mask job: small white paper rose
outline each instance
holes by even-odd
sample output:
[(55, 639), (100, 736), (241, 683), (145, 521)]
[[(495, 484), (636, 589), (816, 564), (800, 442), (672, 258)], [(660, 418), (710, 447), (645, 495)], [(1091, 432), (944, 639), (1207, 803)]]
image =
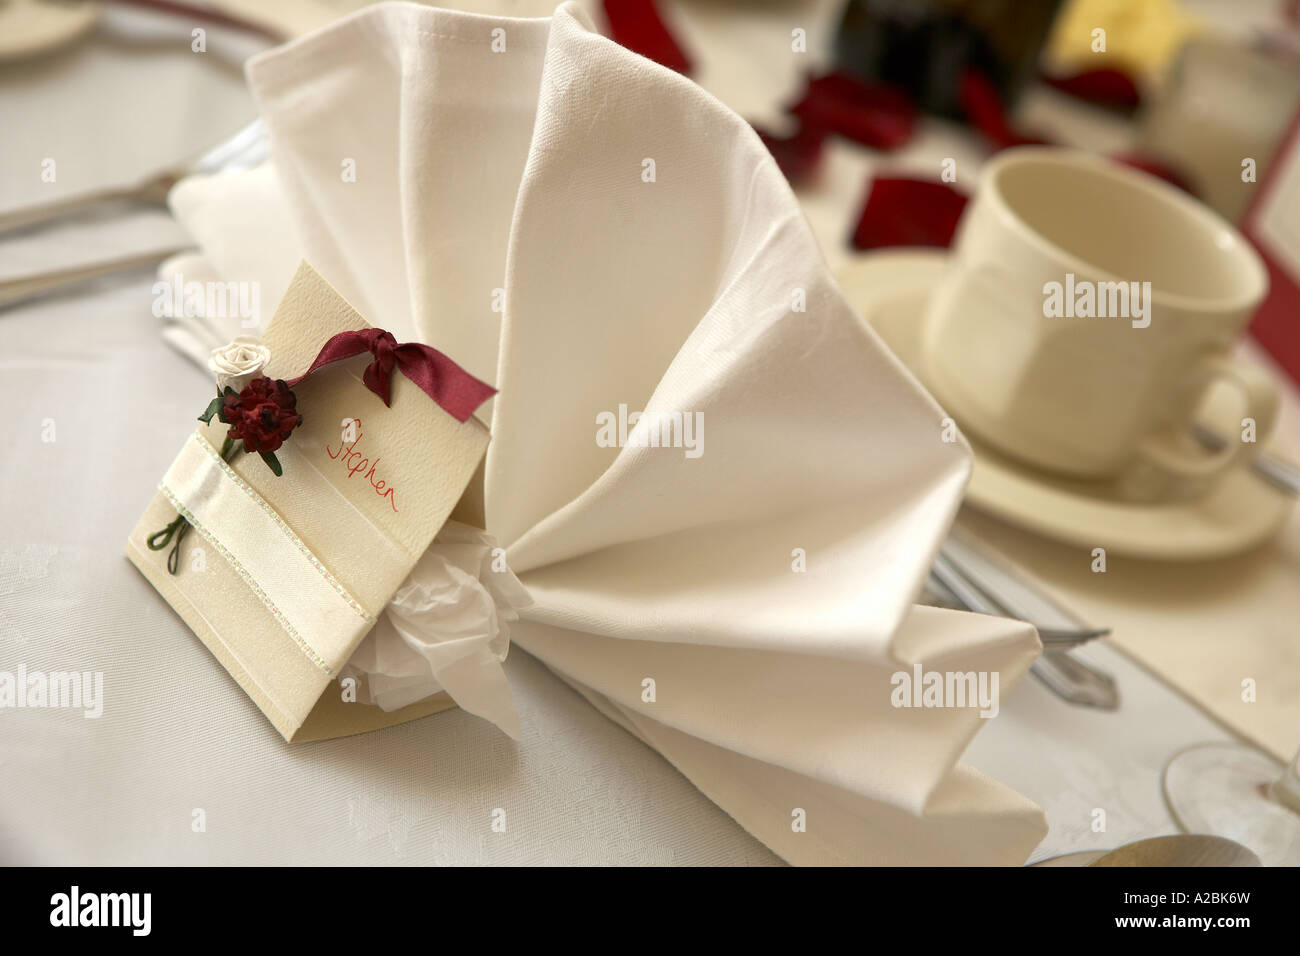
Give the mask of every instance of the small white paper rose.
[(270, 359), (270, 351), (253, 337), (239, 336), (225, 346), (212, 350), (207, 366), (215, 374), (218, 391), (222, 393), (227, 386), (238, 393), (253, 379), (261, 375), (263, 368)]

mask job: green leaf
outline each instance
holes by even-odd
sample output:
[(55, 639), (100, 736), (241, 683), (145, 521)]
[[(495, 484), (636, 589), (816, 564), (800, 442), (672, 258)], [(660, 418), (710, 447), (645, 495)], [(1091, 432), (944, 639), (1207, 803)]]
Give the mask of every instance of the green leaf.
[(203, 414), (199, 416), (198, 420), (208, 424), (214, 415), (222, 408), (223, 400), (221, 396), (217, 396), (209, 404)]
[(276, 476), (280, 477), (283, 473), (282, 467), (274, 453), (266, 451), (259, 452), (261, 457)]

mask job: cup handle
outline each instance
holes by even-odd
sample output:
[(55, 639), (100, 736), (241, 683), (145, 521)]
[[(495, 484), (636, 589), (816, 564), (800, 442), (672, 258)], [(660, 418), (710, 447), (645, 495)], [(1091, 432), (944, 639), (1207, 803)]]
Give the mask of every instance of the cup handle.
[[(1207, 388), (1216, 381), (1224, 381), (1235, 387), (1244, 397), (1245, 416), (1255, 419), (1257, 438), (1264, 438), (1272, 429), (1278, 402), (1277, 390), (1268, 374), (1256, 366), (1223, 355), (1209, 355), (1199, 361), (1199, 373)], [(1220, 450), (1204, 454), (1189, 452), (1174, 439), (1174, 435), (1167, 432), (1148, 437), (1139, 448), (1139, 458), (1174, 477), (1189, 479), (1208, 479), (1222, 474), (1232, 467), (1248, 449), (1248, 444), (1229, 436)]]

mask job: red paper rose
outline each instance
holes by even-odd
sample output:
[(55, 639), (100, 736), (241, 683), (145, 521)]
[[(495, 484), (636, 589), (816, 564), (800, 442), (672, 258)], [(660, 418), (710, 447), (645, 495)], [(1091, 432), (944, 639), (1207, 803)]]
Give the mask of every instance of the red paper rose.
[[(296, 410), (296, 396), (285, 381), (260, 376), (249, 380), (238, 393), (219, 377), (218, 392), (197, 420), (209, 424), (215, 415), (230, 428), (220, 451), (221, 460), (229, 462), (239, 448), (234, 442), (241, 439), (243, 451), (258, 453), (276, 477), (282, 476), (283, 469), (275, 454), (294, 429), (302, 423), (302, 417)], [(145, 540), (150, 550), (160, 550), (172, 544), (166, 567), (173, 576), (178, 571), (181, 542), (191, 526), (184, 509), (171, 523)], [(249, 341), (237, 340), (230, 347), (214, 351), (213, 370), (219, 375), (256, 374), (257, 369), (230, 369), (231, 365), (245, 365), (257, 360), (258, 369), (266, 359), (265, 348), (250, 357), (241, 352), (252, 352)]]
[(227, 390), (223, 397), (220, 419), (231, 426), (227, 437), (242, 440), (247, 452), (271, 453), (280, 447), (290, 434), (302, 421), (302, 416), (295, 410), (296, 396), (284, 381), (260, 377), (252, 380), (237, 394), (232, 390)]

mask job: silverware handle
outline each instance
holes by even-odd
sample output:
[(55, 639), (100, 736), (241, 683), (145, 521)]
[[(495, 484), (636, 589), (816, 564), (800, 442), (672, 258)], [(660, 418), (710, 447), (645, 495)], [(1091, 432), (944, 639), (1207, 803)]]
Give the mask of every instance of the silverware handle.
[(0, 281), (0, 309), (43, 295), (61, 288), (130, 269), (155, 265), (188, 247), (174, 247), (149, 251), (110, 260), (97, 262), (32, 276)]
[(1112, 676), (1063, 651), (1046, 650), (1031, 666), (1031, 673), (1056, 694), (1069, 702), (1104, 710), (1117, 710), (1120, 702), (1117, 684)]
[[(1066, 648), (1079, 644), (1084, 639), (1109, 633), (1109, 629), (1082, 629), (1078, 631), (1061, 631), (1039, 627), (1039, 635), (1045, 649), (1031, 666), (1031, 673), (1051, 691), (1069, 703), (1113, 711), (1119, 707), (1119, 693), (1115, 679), (1110, 675), (1069, 654)], [(939, 587), (931, 589), (942, 592), (970, 611), (998, 616), (1011, 616), (995, 594), (988, 592), (982, 583), (967, 574), (942, 547), (931, 568), (931, 578)]]
[(1258, 475), (1281, 490), (1293, 494), (1300, 495), (1300, 469), (1286, 461), (1267, 453), (1260, 453), (1252, 463), (1252, 470)]
[[(1300, 468), (1269, 452), (1261, 451), (1251, 460), (1251, 470), (1257, 475), (1284, 492), (1300, 495)], [(1192, 430), (1196, 438), (1210, 450), (1219, 450), (1229, 441), (1211, 427), (1198, 423), (1193, 423)]]
[(941, 552), (934, 559), (931, 573), (966, 609), (973, 612), (995, 616), (1006, 616), (1005, 611), (986, 597), (983, 592), (954, 567), (946, 555)]
[(25, 206), (0, 214), (0, 235), (33, 226), (49, 223), (107, 203), (128, 201), (161, 203), (165, 201), (168, 189), (175, 181), (175, 175), (164, 174), (130, 186), (101, 189), (73, 196)]

